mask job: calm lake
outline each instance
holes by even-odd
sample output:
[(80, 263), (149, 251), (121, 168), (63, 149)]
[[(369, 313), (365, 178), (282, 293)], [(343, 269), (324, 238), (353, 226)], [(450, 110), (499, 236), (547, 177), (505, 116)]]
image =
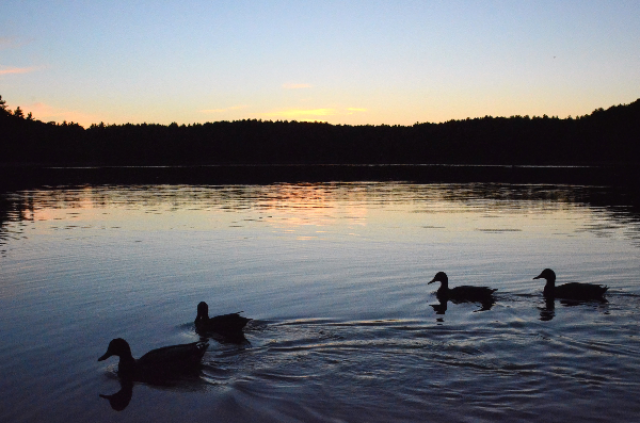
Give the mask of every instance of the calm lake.
[[(640, 420), (640, 209), (634, 193), (605, 186), (486, 183), (416, 183), (391, 181), (197, 185), (162, 184), (66, 185), (11, 190), (0, 193), (0, 421), (5, 422), (393, 422), (636, 422)], [(97, 362), (112, 338), (127, 339), (136, 358), (160, 346), (198, 341), (193, 322), (199, 301), (207, 301), (211, 315), (240, 311), (253, 320), (246, 329), (246, 344), (210, 342), (200, 374), (158, 385), (140, 382), (124, 387), (116, 374), (117, 358)], [(607, 302), (545, 303), (542, 296), (544, 281), (531, 279), (547, 267), (556, 270), (559, 283), (574, 281), (608, 284)], [(487, 286), (498, 289), (495, 306), (481, 312), (479, 303), (439, 304), (430, 281), (438, 271), (446, 271), (451, 285)], [(99, 396), (120, 392), (120, 403)]]

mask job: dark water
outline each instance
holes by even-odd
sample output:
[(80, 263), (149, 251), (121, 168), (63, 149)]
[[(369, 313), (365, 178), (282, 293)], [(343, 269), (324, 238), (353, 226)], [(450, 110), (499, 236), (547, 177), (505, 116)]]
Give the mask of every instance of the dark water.
[[(481, 184), (420, 184), (385, 182), (246, 185), (119, 185), (48, 187), (5, 192), (0, 198), (0, 422), (250, 421), (255, 422), (493, 422), (640, 421), (640, 212), (633, 192), (593, 186)], [(115, 372), (116, 360), (97, 362), (112, 338), (121, 337), (130, 342), (135, 357), (160, 346), (199, 340), (192, 325), (198, 301), (207, 301), (212, 315), (241, 311), (254, 320), (246, 330), (247, 343), (239, 345), (211, 341), (200, 374), (157, 385), (146, 383), (122, 384)], [(611, 288), (607, 303), (546, 304), (541, 295), (542, 282), (531, 279), (547, 266), (555, 270), (560, 281), (602, 282)], [(483, 312), (478, 304), (448, 304), (444, 311), (427, 282), (440, 270), (448, 272), (451, 285), (485, 285), (499, 289), (495, 306)], [(113, 405), (100, 395), (120, 393)]]

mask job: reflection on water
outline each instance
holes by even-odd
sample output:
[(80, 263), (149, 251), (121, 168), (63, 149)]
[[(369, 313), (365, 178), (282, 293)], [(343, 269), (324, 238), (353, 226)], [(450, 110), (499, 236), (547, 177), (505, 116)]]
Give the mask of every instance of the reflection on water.
[[(471, 184), (433, 184), (429, 185), (398, 183), (319, 183), (311, 184), (240, 185), (236, 186), (113, 186), (50, 188), (10, 193), (0, 196), (0, 220), (6, 238), (6, 221), (62, 220), (82, 213), (85, 220), (98, 212), (104, 213), (112, 209), (143, 210), (148, 214), (182, 211), (281, 211), (289, 217), (288, 225), (312, 224), (322, 226), (331, 222), (340, 213), (340, 217), (359, 221), (370, 207), (396, 206), (401, 207), (413, 206), (412, 213), (470, 213), (482, 210), (485, 217), (493, 217), (502, 211), (507, 211), (516, 219), (531, 212), (574, 211), (587, 207), (596, 217), (604, 213), (607, 220), (595, 220), (575, 229), (592, 232), (605, 237), (612, 231), (623, 230), (634, 239), (639, 239), (640, 206), (635, 203), (623, 203), (634, 199), (627, 194), (611, 188), (549, 185)], [(479, 227), (475, 230), (490, 232), (523, 231), (521, 227)], [(438, 229), (443, 227), (433, 225), (426, 228)]]
[[(442, 315), (446, 314), (448, 301), (446, 298), (436, 297), (439, 303), (435, 304), (431, 304), (431, 306), (436, 313)], [(438, 320), (442, 322), (442, 319)]]
[(540, 321), (548, 321), (552, 320), (555, 315), (555, 298), (548, 298), (544, 297), (544, 306), (539, 308), (540, 310)]
[[(252, 185), (99, 185), (50, 187), (6, 192), (0, 195), (0, 372), (4, 387), (0, 421), (195, 421), (405, 421), (632, 421), (639, 414), (640, 324), (640, 210), (634, 194), (616, 188), (557, 185), (367, 183), (333, 183)], [(242, 311), (254, 321), (245, 329), (246, 342), (211, 342), (198, 375), (162, 385), (128, 381), (117, 377), (114, 363), (95, 362), (110, 339), (121, 337), (130, 341), (134, 358), (157, 347), (201, 340), (193, 325), (197, 303), (207, 301), (212, 316)], [(578, 281), (610, 285), (606, 302), (545, 301), (541, 283), (531, 278), (547, 267), (555, 268), (562, 282)], [(486, 286), (498, 289), (491, 304), (440, 299), (427, 281), (442, 269), (459, 285)]]
[(490, 310), (496, 303), (495, 299), (489, 299), (481, 301), (470, 301), (456, 300), (452, 300), (446, 297), (436, 296), (439, 304), (432, 304), (431, 306), (437, 314), (445, 315), (448, 308), (447, 305), (450, 300), (454, 304), (473, 303), (480, 307), (475, 311), (486, 311)]
[(120, 381), (120, 385), (121, 387), (119, 391), (113, 394), (108, 395), (106, 394), (100, 394), (100, 397), (108, 400), (112, 408), (117, 411), (121, 411), (125, 409), (129, 404), (132, 398), (133, 394), (133, 380), (126, 378), (122, 378)]

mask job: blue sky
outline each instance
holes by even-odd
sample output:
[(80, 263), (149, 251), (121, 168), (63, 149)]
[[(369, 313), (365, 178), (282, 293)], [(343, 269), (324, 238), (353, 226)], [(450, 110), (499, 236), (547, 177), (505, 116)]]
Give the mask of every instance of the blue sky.
[(633, 101), (640, 97), (640, 1), (607, 0), (557, 1), (374, 1), (236, 1), (0, 0), (0, 93), (12, 108), (19, 106), (41, 120), (118, 123), (186, 123), (253, 118), (268, 120), (316, 120), (348, 124), (408, 124), (483, 116), (539, 115), (576, 116), (590, 113), (594, 109)]

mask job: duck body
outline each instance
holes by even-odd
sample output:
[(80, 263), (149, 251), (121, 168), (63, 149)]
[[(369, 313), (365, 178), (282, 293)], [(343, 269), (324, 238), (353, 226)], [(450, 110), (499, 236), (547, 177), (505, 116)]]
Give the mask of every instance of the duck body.
[(251, 319), (246, 318), (237, 313), (232, 313), (209, 318), (208, 313), (208, 305), (204, 302), (199, 302), (197, 309), (197, 316), (194, 322), (197, 332), (214, 332), (227, 337), (233, 338), (243, 336), (243, 329)]
[(131, 353), (130, 346), (124, 339), (119, 338), (111, 341), (105, 354), (97, 360), (102, 361), (112, 356), (117, 356), (120, 358), (118, 368), (118, 372), (121, 376), (145, 378), (151, 376), (160, 376), (176, 372), (197, 368), (209, 345), (207, 342), (197, 342), (164, 347), (150, 351), (138, 359), (134, 359)]
[(550, 269), (545, 269), (542, 273), (533, 279), (545, 279), (546, 283), (542, 294), (547, 298), (555, 298), (579, 300), (604, 300), (604, 295), (609, 287), (596, 284), (583, 283), (573, 282), (557, 286), (555, 285), (556, 275), (554, 271)]
[(438, 272), (435, 276), (429, 283), (441, 282), (441, 286), (436, 292), (437, 298), (445, 300), (451, 300), (455, 302), (475, 302), (486, 303), (495, 301), (493, 294), (498, 290), (486, 287), (466, 286), (460, 286), (453, 288), (449, 288), (448, 283), (448, 276), (443, 272)]

